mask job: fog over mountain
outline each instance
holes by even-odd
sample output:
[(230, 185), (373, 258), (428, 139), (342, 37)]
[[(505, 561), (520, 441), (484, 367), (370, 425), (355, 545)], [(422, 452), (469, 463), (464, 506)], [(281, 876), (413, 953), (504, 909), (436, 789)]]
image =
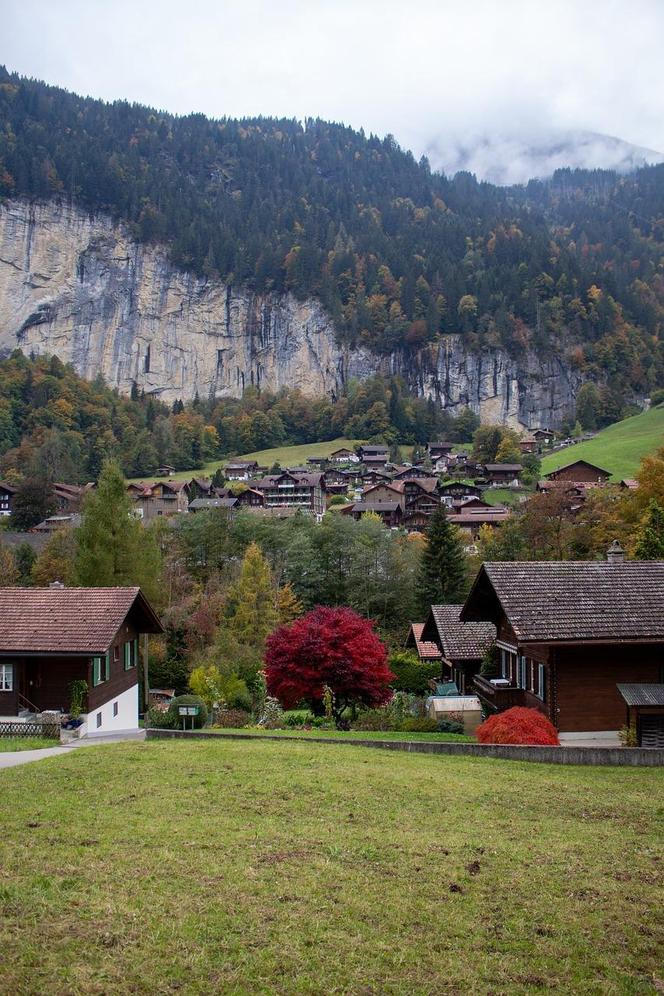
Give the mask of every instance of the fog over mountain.
[(615, 137), (582, 130), (553, 129), (531, 133), (517, 133), (485, 132), (461, 137), (449, 134), (434, 137), (425, 149), (433, 169), (452, 175), (459, 171), (467, 171), (476, 175), (478, 179), (501, 185), (522, 184), (533, 178), (546, 178), (560, 168), (609, 169), (625, 174), (644, 165), (664, 162), (664, 153), (632, 144)]

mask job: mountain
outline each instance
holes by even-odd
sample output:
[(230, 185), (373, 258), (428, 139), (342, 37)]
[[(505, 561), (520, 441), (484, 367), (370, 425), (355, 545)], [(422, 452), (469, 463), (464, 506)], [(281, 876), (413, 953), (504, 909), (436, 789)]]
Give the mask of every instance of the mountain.
[(456, 412), (469, 404), (484, 417), (521, 425), (558, 424), (573, 411), (575, 390), (586, 379), (601, 385), (608, 412), (647, 395), (664, 380), (662, 254), (664, 235), (664, 166), (649, 166), (627, 176), (600, 170), (558, 170), (550, 180), (508, 188), (478, 182), (465, 172), (449, 179), (385, 139), (319, 120), (208, 119), (201, 115), (179, 117), (125, 102), (107, 104), (0, 71), (0, 349), (57, 354), (90, 378), (99, 373), (125, 393), (136, 387), (167, 399), (238, 395), (249, 385), (275, 390), (294, 381), (309, 393), (340, 394), (351, 381), (377, 373), (402, 375), (410, 390)]
[(452, 136), (438, 136), (427, 143), (426, 152), (432, 167), (449, 175), (464, 171), (474, 174), (478, 179), (499, 185), (524, 184), (533, 179), (551, 178), (557, 170), (566, 168), (588, 170), (603, 169), (625, 174), (645, 166), (664, 162), (664, 153), (640, 147), (615, 137), (582, 130), (548, 130), (535, 132), (479, 134), (458, 139)]

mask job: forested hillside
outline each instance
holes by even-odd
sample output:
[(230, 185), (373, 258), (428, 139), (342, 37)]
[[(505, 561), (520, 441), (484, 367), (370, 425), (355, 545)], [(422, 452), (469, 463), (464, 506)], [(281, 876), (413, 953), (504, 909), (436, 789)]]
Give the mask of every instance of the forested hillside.
[(382, 139), (318, 120), (210, 120), (201, 115), (178, 117), (126, 102), (105, 104), (0, 70), (0, 197), (66, 198), (91, 211), (103, 211), (127, 222), (138, 240), (164, 242), (178, 266), (255, 288), (319, 297), (333, 317), (340, 339), (352, 346), (363, 344), (380, 353), (418, 349), (451, 332), (462, 332), (469, 350), (490, 343), (517, 352), (528, 347), (566, 355), (587, 377), (607, 380), (617, 395), (631, 390), (646, 394), (664, 382), (664, 351), (660, 337), (664, 310), (664, 166), (648, 167), (627, 178), (608, 172), (559, 171), (550, 182), (532, 182), (526, 187), (498, 188), (462, 173), (451, 179), (431, 172), (425, 159), (418, 163), (389, 137)]
[(170, 464), (178, 470), (194, 470), (220, 457), (267, 447), (332, 439), (344, 434), (359, 438), (379, 437), (390, 442), (423, 443), (440, 433), (451, 439), (470, 439), (479, 420), (468, 410), (455, 419), (429, 402), (409, 396), (400, 380), (373, 378), (363, 384), (351, 383), (347, 393), (335, 400), (308, 398), (295, 389), (274, 394), (247, 388), (242, 399), (197, 400), (186, 406), (178, 401), (170, 408), (135, 391), (129, 399), (110, 389), (100, 378), (88, 383), (56, 358), (27, 358), (18, 351), (0, 363), (0, 477), (40, 477), (74, 484), (96, 479), (105, 459), (116, 458), (127, 477), (149, 476), (162, 464)]

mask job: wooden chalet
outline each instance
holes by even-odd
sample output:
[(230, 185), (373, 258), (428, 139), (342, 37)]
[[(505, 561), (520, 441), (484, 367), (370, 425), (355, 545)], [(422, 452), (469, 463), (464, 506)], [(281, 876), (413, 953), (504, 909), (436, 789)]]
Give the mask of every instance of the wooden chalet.
[(398, 528), (401, 524), (403, 516), (403, 512), (401, 504), (397, 501), (362, 500), (354, 503), (346, 507), (342, 510), (342, 514), (351, 516), (357, 520), (370, 513), (377, 515), (388, 528)]
[(459, 480), (452, 481), (439, 485), (438, 491), (442, 501), (447, 505), (451, 506), (454, 500), (466, 497), (474, 496), (480, 498), (483, 493), (483, 489), (475, 485), (469, 484)]
[[(488, 711), (499, 711), (518, 704), (541, 710), (562, 733), (613, 737), (625, 721), (625, 701), (618, 686), (661, 683), (664, 657), (664, 562), (626, 561), (618, 543), (613, 543), (606, 562), (522, 562), (484, 563), (459, 617), (465, 622), (487, 621), (496, 625), (501, 661), (499, 678), (475, 677), (475, 688)], [(664, 734), (664, 708), (655, 707), (648, 725)]]
[(523, 468), (521, 464), (488, 464), (484, 465), (484, 476), (491, 484), (498, 485), (515, 487), (519, 485), (519, 477)]
[(400, 480), (421, 480), (426, 478), (437, 481), (438, 474), (419, 465), (417, 466), (397, 466), (392, 473), (391, 477), (393, 481)]
[(279, 474), (270, 475), (252, 482), (251, 491), (260, 493), (264, 498), (263, 502), (254, 502), (249, 498), (248, 505), (262, 505), (266, 508), (298, 508), (308, 512), (320, 519), (325, 511), (325, 477), (322, 472), (308, 473), (293, 473), (286, 471)]
[(162, 464), (156, 469), (155, 474), (158, 477), (170, 477), (175, 474), (176, 468), (170, 465)]
[(633, 478), (625, 478), (627, 479), (622, 479), (619, 483), (620, 488), (624, 490), (631, 490), (629, 491), (637, 490), (639, 486), (638, 480)]
[(226, 464), (223, 469), (224, 477), (229, 480), (236, 480), (245, 481), (258, 474), (258, 463), (255, 461), (233, 461)]
[(433, 463), (441, 457), (447, 457), (449, 453), (451, 453), (454, 444), (446, 441), (437, 441), (433, 442), (428, 442), (426, 446), (427, 454)]
[(555, 433), (551, 430), (543, 428), (537, 428), (529, 431), (534, 439), (540, 443), (551, 443), (555, 438)]
[(344, 464), (349, 463), (355, 463), (359, 462), (360, 458), (354, 450), (343, 447), (332, 452), (327, 459), (329, 461), (327, 462)]
[(493, 623), (484, 621), (462, 622), (460, 616), (463, 605), (435, 605), (431, 607), (428, 617), (422, 628), (420, 639), (428, 643), (433, 643), (439, 650), (442, 667), (441, 678), (455, 683), (461, 694), (476, 694), (473, 684), (473, 677), (479, 673), (481, 662), (496, 639), (496, 628)]
[(362, 444), (357, 449), (357, 454), (363, 463), (367, 457), (384, 457), (386, 463), (388, 458), (389, 450), (387, 446), (383, 444)]
[(188, 482), (189, 488), (189, 498), (192, 499), (212, 497), (214, 490), (211, 480), (203, 477), (194, 477)]
[(60, 584), (46, 588), (0, 588), (0, 716), (27, 720), (45, 711), (68, 712), (71, 698), (70, 685), (75, 680), (85, 681), (88, 689), (83, 708), (81, 734), (90, 736), (137, 729), (139, 708), (138, 679), (140, 636), (164, 632), (160, 621), (139, 588), (66, 588)]
[(166, 480), (162, 481), (131, 483), (126, 487), (128, 492), (135, 502), (135, 513), (138, 518), (147, 523), (161, 516), (168, 517), (187, 512), (189, 503), (189, 483), (184, 481)]
[(568, 482), (586, 484), (591, 484), (596, 486), (605, 484), (610, 480), (611, 472), (582, 459), (573, 462), (544, 475), (546, 480), (552, 482)]
[(348, 492), (349, 484), (349, 479), (344, 473), (337, 469), (333, 468), (329, 468), (324, 471), (324, 489), (327, 495), (344, 495)]
[(265, 506), (265, 496), (262, 491), (254, 487), (248, 487), (237, 495), (237, 507), (249, 509), (259, 508)]
[(72, 485), (60, 483), (56, 483), (52, 485), (52, 490), (55, 497), (56, 511), (63, 514), (73, 514), (81, 511), (82, 505), (86, 494), (96, 486), (92, 482), (85, 485)]
[(412, 623), (405, 644), (405, 648), (414, 650), (422, 663), (429, 663), (442, 661), (442, 654), (438, 645), (434, 641), (422, 639), (422, 635), (425, 623)]
[(384, 469), (389, 461), (387, 450), (385, 453), (369, 453), (362, 456), (362, 465), (370, 469)]
[(18, 489), (9, 483), (4, 481), (0, 481), (0, 517), (7, 517), (12, 514), (14, 497)]
[(499, 526), (510, 517), (510, 510), (504, 506), (474, 507), (465, 508), (463, 505), (458, 511), (452, 510), (447, 517), (449, 521), (460, 529), (467, 543), (472, 544), (479, 538), (480, 529), (484, 526), (488, 526), (492, 528)]
[(521, 453), (532, 453), (537, 451), (539, 445), (537, 439), (531, 435), (526, 435), (520, 439), (518, 445)]

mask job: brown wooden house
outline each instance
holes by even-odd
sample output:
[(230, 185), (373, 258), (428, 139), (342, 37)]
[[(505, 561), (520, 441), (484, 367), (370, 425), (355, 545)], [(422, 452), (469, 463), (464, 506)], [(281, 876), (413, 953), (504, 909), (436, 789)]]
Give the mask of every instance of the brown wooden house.
[(611, 472), (581, 459), (550, 472), (544, 476), (548, 481), (581, 483), (599, 485), (606, 484), (611, 476)]
[(442, 663), (441, 678), (448, 681), (454, 681), (461, 694), (477, 694), (473, 684), (473, 678), (479, 671), (483, 658), (496, 639), (496, 626), (490, 622), (461, 622), (460, 615), (463, 606), (458, 605), (432, 605), (420, 635), (420, 640), (435, 644), (439, 649)]
[(0, 518), (10, 516), (13, 510), (13, 503), (14, 497), (17, 491), (17, 488), (5, 481), (0, 481)]
[(404, 646), (415, 651), (421, 662), (428, 663), (442, 661), (442, 654), (438, 645), (433, 640), (426, 640), (422, 638), (425, 623), (412, 623)]
[(140, 635), (163, 633), (160, 621), (139, 588), (67, 588), (57, 585), (47, 588), (0, 588), (0, 714), (4, 717), (26, 717), (46, 711), (67, 712), (71, 701), (71, 683), (75, 680), (84, 680), (89, 688), (83, 708), (83, 733), (89, 735), (110, 733), (138, 728), (138, 681)]
[(384, 524), (389, 528), (395, 528), (400, 527), (403, 515), (402, 508), (399, 502), (395, 501), (368, 501), (363, 500), (343, 508), (342, 514), (351, 516), (357, 520), (370, 513), (372, 513), (380, 517)]
[(611, 546), (607, 562), (542, 562), (484, 563), (459, 617), (464, 621), (488, 621), (495, 624), (501, 656), (501, 676), (494, 680), (476, 677), (475, 686), (487, 709), (499, 711), (517, 704), (534, 707), (544, 712), (562, 733), (575, 734), (590, 732), (612, 736), (625, 723), (625, 704), (618, 689), (619, 684), (659, 683), (663, 680), (664, 652), (664, 562), (625, 562), (618, 544)]

